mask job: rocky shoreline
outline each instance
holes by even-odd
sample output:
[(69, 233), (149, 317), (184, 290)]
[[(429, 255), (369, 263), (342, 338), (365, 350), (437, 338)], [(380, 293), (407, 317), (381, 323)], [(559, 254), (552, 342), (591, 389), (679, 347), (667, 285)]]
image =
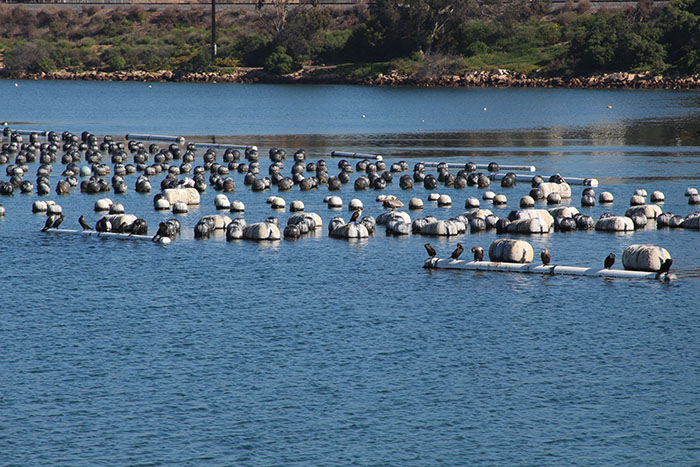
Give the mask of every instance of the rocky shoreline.
[(8, 73), (0, 74), (0, 78), (11, 79), (50, 80), (125, 81), (154, 82), (176, 82), (296, 84), (345, 84), (379, 86), (463, 87), (510, 87), (533, 88), (579, 88), (602, 89), (619, 88), (642, 89), (700, 89), (700, 75), (667, 77), (644, 73), (638, 74), (622, 72), (581, 77), (552, 77), (528, 76), (523, 73), (514, 73), (507, 70), (483, 71), (472, 71), (459, 75), (453, 75), (425, 78), (399, 74), (394, 72), (361, 79), (353, 79), (335, 72), (332, 68), (306, 68), (295, 73), (279, 76), (268, 73), (259, 68), (241, 68), (232, 73), (185, 73), (169, 71), (140, 71), (126, 72), (84, 71), (80, 72), (64, 70), (47, 73)]

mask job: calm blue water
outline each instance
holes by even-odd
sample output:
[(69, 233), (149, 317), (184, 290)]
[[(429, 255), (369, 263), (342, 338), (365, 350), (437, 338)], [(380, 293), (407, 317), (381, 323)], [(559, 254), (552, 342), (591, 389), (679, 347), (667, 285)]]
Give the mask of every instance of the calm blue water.
[[(499, 236), (492, 232), (445, 239), (387, 237), (381, 229), (366, 242), (349, 242), (327, 238), (327, 226), (314, 238), (265, 244), (192, 239), (192, 227), (202, 215), (213, 214), (215, 191), (210, 187), (199, 206), (182, 217), (184, 235), (167, 247), (146, 243), (40, 233), (45, 217), (30, 213), (37, 194), (0, 197), (7, 214), (0, 221), (0, 253), (3, 269), (0, 293), (0, 465), (697, 465), (700, 461), (700, 280), (688, 276), (670, 284), (649, 281), (423, 270), (423, 243), (430, 241), (445, 256), (459, 243), (486, 247)], [(700, 187), (700, 94), (689, 92), (465, 89), (392, 89), (337, 86), (293, 86), (46, 82), (0, 81), (0, 119), (12, 127), (119, 135), (131, 132), (179, 134), (193, 140), (257, 144), (263, 157), (272, 146), (307, 149), (311, 160), (329, 159), (330, 174), (338, 173), (331, 149), (383, 153), (388, 161), (442, 160), (533, 164), (543, 174), (599, 178), (599, 191), (611, 191), (617, 199), (610, 207), (579, 208), (595, 217), (608, 210), (623, 215), (635, 187), (665, 192), (664, 210), (684, 215), (694, 211), (683, 194), (687, 186)], [(649, 229), (625, 235), (584, 232), (527, 237), (537, 252), (546, 246), (559, 264), (598, 266), (607, 254), (635, 243), (653, 243), (669, 249), (679, 274), (698, 270), (698, 231)], [(426, 208), (412, 218), (430, 214), (445, 219), (462, 212), (467, 196), (481, 197), (483, 189), (438, 188), (453, 197), (453, 208), (437, 208), (422, 185), (404, 193), (398, 186), (398, 174), (384, 193), (426, 199)], [(136, 176), (127, 176), (128, 195), (108, 195), (148, 221), (151, 230), (170, 215), (153, 211), (152, 199), (163, 175), (154, 178), (154, 192), (147, 196), (134, 191)], [(264, 201), (277, 190), (253, 194), (236, 172), (236, 190), (228, 198), (244, 200), (249, 223), (276, 214), (285, 225), (289, 212), (273, 212)], [(77, 228), (79, 214), (95, 223), (94, 197), (75, 190), (68, 196), (51, 195), (68, 215), (63, 227)], [(305, 192), (295, 189), (281, 195), (289, 202), (298, 198), (327, 222), (335, 215), (349, 217), (348, 210), (330, 211), (323, 202), (328, 188)], [(349, 183), (339, 193), (345, 202), (358, 197), (374, 217), (382, 212), (374, 190), (356, 192)], [(508, 195), (507, 208), (489, 208), (504, 217), (531, 188), (522, 182), (510, 190), (494, 184), (491, 190)], [(54, 163), (52, 189), (61, 176), (62, 164)], [(571, 204), (578, 207), (582, 187), (575, 187)], [(31, 164), (28, 178), (33, 181), (37, 164)], [(268, 158), (261, 157), (262, 172), (267, 173)]]

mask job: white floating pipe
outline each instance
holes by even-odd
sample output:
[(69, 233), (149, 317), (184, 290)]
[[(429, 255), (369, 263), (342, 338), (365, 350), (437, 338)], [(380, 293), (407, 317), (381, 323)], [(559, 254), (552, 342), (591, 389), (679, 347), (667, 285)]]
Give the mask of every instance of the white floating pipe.
[(341, 157), (359, 159), (372, 159), (380, 161), (383, 160), (383, 156), (379, 155), (372, 154), (356, 153), (340, 151), (332, 151), (330, 155), (332, 157)]
[[(594, 187), (598, 187), (598, 180), (594, 178), (585, 178), (567, 177), (563, 177), (566, 182), (570, 185), (578, 185)], [(530, 182), (534, 176), (526, 174), (516, 174), (516, 180), (520, 182)], [(488, 177), (493, 181), (499, 181), (503, 179), (506, 174), (500, 173), (493, 173)], [(542, 176), (547, 181), (549, 177)]]
[[(505, 165), (499, 164), (499, 170), (521, 171), (534, 172), (536, 171), (535, 166), (527, 165)], [(420, 162), (427, 167), (436, 167), (440, 164), (445, 164), (449, 168), (457, 168), (464, 169), (467, 163), (454, 163), (432, 162)], [(476, 169), (488, 169), (489, 164), (475, 164)]]
[(148, 241), (152, 241), (152, 236), (144, 235), (138, 235), (122, 233), (110, 232), (100, 232), (93, 230), (82, 230), (62, 229), (58, 229), (50, 228), (44, 232), (54, 233), (79, 235), (88, 236), (107, 237), (125, 239)]
[(30, 135), (34, 133), (35, 133), (39, 136), (45, 137), (48, 135), (48, 131), (42, 130), (31, 130), (16, 129), (12, 130), (12, 133), (16, 133), (22, 135)]
[(164, 141), (175, 142), (180, 145), (185, 145), (185, 138), (180, 136), (157, 135), (145, 134), (136, 134), (132, 133), (130, 134), (126, 134), (125, 138), (128, 140), (139, 140)]
[(253, 150), (257, 151), (258, 150), (257, 146), (251, 145), (235, 145), (227, 144), (209, 143), (205, 143), (193, 142), (197, 148), (201, 147), (210, 148), (228, 149), (245, 150)]
[(424, 268), (469, 270), (484, 271), (513, 272), (552, 275), (562, 275), (623, 278), (646, 279), (656, 279), (664, 281), (670, 281), (676, 279), (676, 275), (672, 273), (660, 274), (653, 272), (613, 269), (604, 269), (554, 265), (544, 266), (540, 264), (526, 263), (511, 263), (501, 262), (456, 260), (449, 258), (444, 259), (436, 258), (428, 258), (424, 264)]

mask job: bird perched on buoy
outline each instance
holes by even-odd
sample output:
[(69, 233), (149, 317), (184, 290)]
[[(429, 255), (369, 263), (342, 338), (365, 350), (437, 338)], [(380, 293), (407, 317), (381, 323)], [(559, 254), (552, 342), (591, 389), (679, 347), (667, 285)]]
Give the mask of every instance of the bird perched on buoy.
[(79, 223), (83, 230), (92, 230), (92, 229), (89, 225), (85, 219), (83, 215), (82, 214), (79, 218)]
[(668, 273), (673, 262), (671, 258), (667, 258), (661, 265), (658, 272), (657, 276), (657, 280), (663, 273), (669, 274)]
[(354, 211), (348, 223), (353, 223), (357, 221), (360, 217), (362, 213), (362, 211), (363, 210), (359, 209), (355, 211)]
[(44, 227), (40, 230), (43, 232), (44, 232), (51, 228), (56, 218), (54, 217), (56, 216), (49, 216), (46, 221)]
[(471, 248), (471, 250), (474, 255), (474, 261), (483, 261), (484, 253), (483, 247), (475, 246)]
[(58, 228), (65, 218), (65, 215), (61, 214), (60, 214), (58, 218), (56, 218), (51, 227), (51, 228), (56, 229)]
[(156, 234), (152, 237), (152, 241), (157, 241), (161, 238), (169, 236), (168, 235), (168, 227), (167, 223), (163, 222), (160, 222), (158, 230)]
[(456, 249), (452, 252), (451, 257), (453, 259), (458, 259), (462, 253), (463, 253), (464, 249), (461, 244), (462, 243), (457, 243), (457, 245)]
[(424, 246), (429, 256), (429, 257), (434, 258), (436, 255), (437, 254), (435, 249), (434, 248), (430, 243), (425, 243)]
[(550, 263), (551, 259), (551, 256), (548, 250), (547, 249), (543, 249), (540, 256), (541, 256), (541, 259), (544, 266), (546, 266)]
[(605, 269), (609, 269), (614, 265), (615, 261), (615, 257), (614, 253), (610, 253), (606, 258), (604, 262), (604, 267)]

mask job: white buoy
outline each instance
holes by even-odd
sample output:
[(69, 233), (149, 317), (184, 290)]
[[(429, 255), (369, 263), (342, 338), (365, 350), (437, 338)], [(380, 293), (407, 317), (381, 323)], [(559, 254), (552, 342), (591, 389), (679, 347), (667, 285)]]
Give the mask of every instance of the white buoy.
[(496, 195), (495, 194), (493, 191), (488, 190), (484, 192), (482, 196), (482, 199), (486, 201), (492, 201)]
[(117, 202), (112, 204), (109, 209), (109, 213), (112, 214), (123, 214), (125, 213), (125, 209), (123, 205), (123, 204)]
[(653, 191), (651, 195), (650, 200), (652, 203), (664, 203), (665, 199), (665, 196), (663, 192), (659, 191)]
[(342, 200), (343, 199), (338, 196), (330, 196), (327, 202), (328, 208), (334, 209), (335, 208), (342, 208), (342, 204), (343, 204)]
[(61, 206), (55, 203), (53, 203), (48, 205), (47, 211), (47, 215), (51, 216), (52, 215), (59, 215), (63, 212)]
[(465, 209), (477, 209), (480, 207), (480, 203), (478, 199), (474, 197), (470, 197), (466, 199), (465, 204)]
[(300, 200), (295, 200), (290, 203), (290, 212), (303, 212), (305, 208), (305, 207), (304, 203)]
[(503, 206), (507, 204), (507, 197), (503, 194), (496, 194), (492, 200), (494, 205)]
[(452, 200), (450, 196), (446, 194), (441, 194), (443, 195), (440, 195), (437, 201), (439, 207), (448, 207), (452, 205)]
[(239, 200), (234, 200), (231, 204), (230, 212), (237, 213), (241, 213), (245, 211), (245, 206), (243, 202)]
[(80, 176), (83, 177), (87, 177), (91, 176), (92, 172), (90, 167), (88, 166), (82, 166), (80, 169)]
[(231, 205), (230, 201), (226, 195), (222, 194), (218, 194), (215, 198), (214, 202), (216, 209), (230, 209)]
[(360, 199), (355, 198), (351, 200), (350, 201), (348, 207), (350, 211), (362, 210), (364, 208), (363, 203)]
[(33, 203), (32, 208), (32, 212), (37, 213), (46, 212), (48, 208), (48, 206), (46, 202), (42, 200), (38, 200)]
[(436, 202), (439, 200), (440, 196), (440, 194), (438, 193), (430, 193), (428, 196), (428, 201), (431, 202)]
[(534, 207), (534, 200), (531, 196), (527, 195), (521, 198), (520, 203), (520, 207), (523, 208), (530, 208)]
[(6, 216), (5, 215), (5, 207), (2, 205), (0, 205), (0, 217)]
[(271, 208), (274, 209), (285, 209), (286, 207), (286, 202), (283, 198), (279, 197), (274, 197), (276, 198), (272, 200), (271, 204)]
[(94, 207), (94, 211), (98, 212), (103, 211), (109, 211), (110, 208), (113, 203), (112, 199), (106, 198), (101, 198), (96, 201)]
[(189, 210), (187, 203), (183, 201), (178, 201), (173, 204), (173, 213), (178, 214), (183, 214), (188, 212)]
[(423, 209), (424, 205), (422, 199), (414, 197), (410, 199), (409, 204), (409, 209), (414, 210)]
[(685, 196), (690, 196), (694, 194), (698, 194), (698, 190), (697, 189), (692, 187), (688, 187), (685, 192)]
[(613, 203), (614, 199), (613, 195), (609, 192), (605, 191), (607, 192), (601, 192), (599, 195), (599, 203)]
[(160, 198), (156, 200), (154, 204), (154, 208), (157, 210), (169, 210), (171, 209), (171, 205), (169, 201), (164, 198)]
[(638, 206), (646, 204), (645, 196), (637, 195), (636, 194), (631, 197), (630, 202), (630, 206)]

